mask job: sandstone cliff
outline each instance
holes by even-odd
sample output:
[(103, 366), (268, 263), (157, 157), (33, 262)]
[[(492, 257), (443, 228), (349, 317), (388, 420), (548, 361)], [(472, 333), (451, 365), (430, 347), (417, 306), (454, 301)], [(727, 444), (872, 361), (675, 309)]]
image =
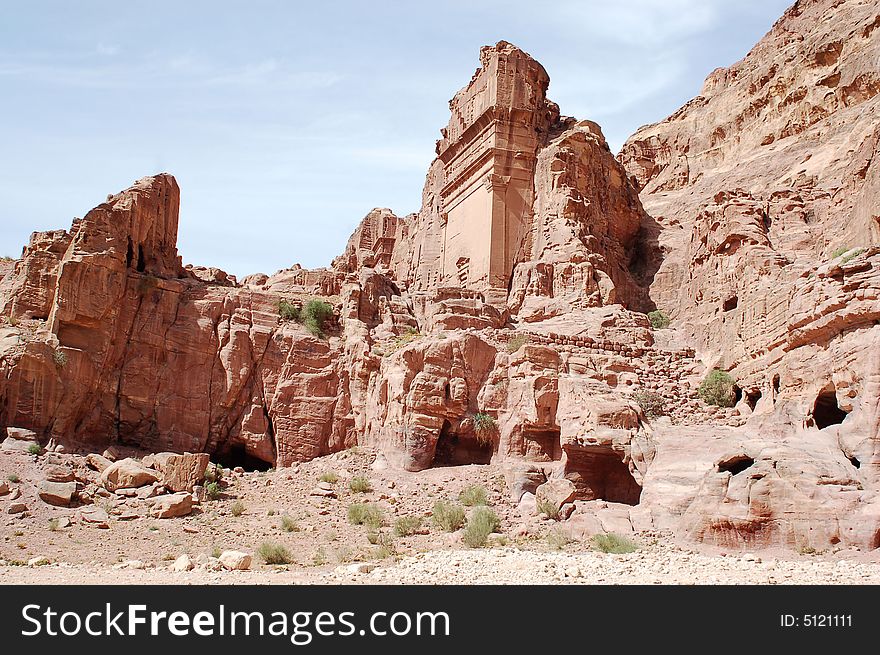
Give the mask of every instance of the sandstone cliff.
[[(724, 545), (781, 544), (799, 548), (880, 545), (880, 326), (880, 254), (877, 211), (878, 83), (876, 60), (880, 20), (870, 2), (817, 0), (794, 5), (743, 61), (709, 76), (701, 94), (665, 121), (640, 129), (614, 158), (597, 124), (564, 117), (547, 97), (550, 76), (531, 56), (505, 41), (482, 49), (478, 72), (450, 102), (451, 115), (426, 178), (421, 211), (402, 218), (385, 208), (369, 212), (330, 268), (251, 275), (239, 282), (218, 269), (182, 265), (176, 249), (179, 191), (170, 174), (144, 178), (74, 222), (70, 231), (37, 233), (0, 284), (0, 425), (33, 429), (45, 440), (87, 450), (115, 442), (157, 450), (210, 452), (220, 462), (252, 468), (284, 466), (361, 443), (377, 447), (390, 464), (408, 470), (491, 462), (504, 464), (510, 495), (529, 514), (539, 484), (572, 485), (562, 512), (574, 532), (662, 529)], [(709, 368), (728, 369), (736, 379), (736, 407), (710, 407), (696, 393)], [(316, 329), (292, 320), (314, 298), (332, 305), (333, 316)], [(671, 329), (653, 329), (644, 312), (657, 306), (672, 317)]]

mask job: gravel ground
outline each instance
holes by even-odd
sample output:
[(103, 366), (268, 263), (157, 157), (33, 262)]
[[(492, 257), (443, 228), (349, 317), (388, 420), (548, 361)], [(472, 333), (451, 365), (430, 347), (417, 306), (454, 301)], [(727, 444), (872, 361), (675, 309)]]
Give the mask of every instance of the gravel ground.
[(160, 567), (142, 570), (118, 569), (103, 565), (80, 565), (58, 564), (36, 567), (0, 566), (0, 584), (356, 584), (689, 584), (880, 584), (880, 563), (841, 559), (834, 561), (821, 558), (779, 559), (751, 555), (727, 556), (710, 555), (677, 546), (657, 543), (627, 555), (613, 555), (594, 552), (543, 552), (505, 548), (481, 550), (441, 550), (405, 557), (395, 564), (378, 566), (374, 563), (347, 564), (326, 571), (266, 570), (235, 572), (216, 572), (201, 570), (179, 573)]

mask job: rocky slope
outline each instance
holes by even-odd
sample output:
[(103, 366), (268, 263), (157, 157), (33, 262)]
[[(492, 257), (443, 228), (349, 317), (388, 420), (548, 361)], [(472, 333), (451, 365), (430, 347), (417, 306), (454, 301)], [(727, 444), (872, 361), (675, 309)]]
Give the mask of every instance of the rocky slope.
[[(573, 533), (668, 531), (700, 541), (731, 546), (781, 545), (801, 549), (880, 546), (878, 426), (880, 422), (880, 255), (876, 210), (878, 129), (877, 10), (869, 2), (818, 0), (794, 5), (743, 61), (709, 76), (701, 95), (661, 123), (640, 129), (614, 158), (597, 124), (564, 117), (548, 98), (549, 75), (532, 57), (506, 42), (481, 49), (479, 70), (450, 103), (451, 116), (427, 176), (421, 211), (405, 218), (380, 208), (367, 215), (331, 268), (252, 275), (240, 282), (216, 269), (182, 265), (176, 249), (179, 189), (167, 173), (144, 179), (96, 207), (68, 230), (36, 234), (0, 285), (0, 426), (30, 429), (51, 450), (94, 452), (114, 443), (148, 451), (205, 452), (226, 465), (255, 469), (288, 466), (359, 444), (379, 450), (379, 461), (406, 471), (490, 463), (503, 471), (510, 502), (527, 517), (549, 498)], [(709, 406), (696, 390), (713, 367), (729, 370), (737, 380), (735, 408)], [(653, 329), (644, 312), (657, 306), (673, 318), (671, 329)], [(309, 299), (331, 304), (332, 317), (307, 320)]]

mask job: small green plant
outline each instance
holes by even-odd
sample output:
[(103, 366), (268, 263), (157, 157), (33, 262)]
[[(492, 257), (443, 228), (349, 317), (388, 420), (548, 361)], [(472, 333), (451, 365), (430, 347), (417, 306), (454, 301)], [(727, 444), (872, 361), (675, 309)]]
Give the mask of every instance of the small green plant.
[(58, 518), (52, 518), (48, 520), (49, 527), (49, 531), (54, 532), (59, 530), (60, 523)]
[(394, 532), (396, 536), (401, 537), (410, 536), (416, 533), (421, 529), (422, 523), (422, 517), (414, 515), (399, 517), (396, 521), (394, 527)]
[(364, 476), (359, 475), (352, 478), (349, 484), (350, 490), (355, 493), (366, 493), (372, 490), (370, 481)]
[(64, 351), (56, 349), (52, 354), (53, 361), (58, 368), (63, 369), (67, 365), (68, 361), (67, 355)]
[(563, 550), (566, 546), (574, 541), (565, 531), (558, 527), (550, 530), (545, 537), (548, 544), (553, 550)]
[(274, 509), (270, 509), (267, 513), (267, 516), (274, 516), (276, 513)]
[(313, 556), (313, 564), (316, 566), (324, 566), (327, 562), (327, 556), (325, 551), (323, 547), (319, 547)]
[(459, 496), (459, 502), (466, 506), (470, 507), (482, 505), (487, 505), (488, 497), (488, 493), (486, 489), (479, 485), (471, 485), (462, 490)]
[(27, 449), (27, 452), (32, 455), (38, 455), (40, 454), (42, 449), (41, 448), (39, 444), (34, 443), (30, 445), (29, 445)]
[(210, 463), (207, 467), (204, 476), (204, 482), (209, 483), (214, 482), (219, 483), (223, 477), (223, 467), (215, 463)]
[(465, 511), (462, 506), (446, 501), (440, 500), (435, 503), (432, 514), (432, 521), (435, 526), (447, 532), (454, 532), (463, 526), (465, 522)]
[(831, 253), (831, 259), (835, 259), (846, 253), (850, 250), (848, 246), (843, 246), (838, 248)]
[(258, 547), (257, 552), (258, 556), (262, 559), (265, 564), (272, 565), (284, 565), (289, 564), (293, 561), (292, 557), (286, 547), (281, 544), (273, 542), (264, 542)]
[(324, 471), (319, 477), (319, 481), (331, 484), (335, 484), (340, 479), (337, 473), (333, 471)]
[(489, 535), (500, 529), (501, 524), (500, 520), (492, 509), (485, 506), (477, 506), (472, 510), (466, 526), (462, 536), (462, 540), (468, 547), (475, 548), (483, 547), (486, 545)]
[(698, 390), (698, 394), (703, 401), (707, 404), (722, 407), (732, 407), (735, 403), (735, 381), (728, 373), (719, 369), (713, 369), (706, 377), (701, 384)]
[(20, 482), (20, 476), (16, 474), (8, 474), (7, 479), (9, 482), (16, 483)]
[(487, 413), (483, 412), (479, 412), (474, 415), (473, 421), (474, 427), (474, 431), (478, 444), (485, 446), (493, 443), (497, 434), (497, 425), (495, 419)]
[(370, 544), (375, 545), (379, 543), (381, 536), (378, 530), (371, 529), (367, 531), (367, 539)]
[(615, 533), (609, 533), (605, 534), (596, 534), (591, 539), (593, 547), (600, 552), (614, 554), (625, 554), (634, 552), (638, 550), (638, 546), (631, 540)]
[(650, 419), (667, 415), (667, 411), (665, 407), (665, 399), (659, 394), (655, 392), (646, 390), (639, 390), (634, 393), (632, 397), (634, 401), (638, 404), (645, 416)]
[(11, 315), (6, 318), (8, 322), (11, 327), (15, 327), (19, 325), (20, 321), (20, 320), (17, 316)]
[(400, 336), (399, 335), (389, 347), (386, 354), (390, 354), (402, 348), (422, 336), (418, 329), (411, 327), (407, 327)]
[(300, 322), (301, 318), (301, 308), (296, 306), (285, 300), (280, 300), (278, 304), (278, 310), (281, 320), (286, 321), (291, 321)]
[(860, 255), (864, 252), (864, 249), (854, 249), (846, 254), (841, 258), (840, 263), (842, 265), (847, 263)]
[(216, 559), (220, 557), (222, 553), (221, 547), (215, 546), (212, 549), (211, 553), (211, 557), (215, 558)]
[(544, 514), (553, 520), (559, 520), (560, 516), (560, 508), (557, 504), (546, 498), (540, 498), (536, 503), (538, 512)]
[(233, 516), (238, 517), (242, 515), (245, 511), (245, 506), (243, 502), (237, 499), (231, 506), (230, 510)]
[(647, 316), (653, 329), (663, 329), (668, 328), (671, 322), (669, 317), (659, 308), (648, 313)]
[(302, 308), (302, 322), (305, 328), (313, 335), (320, 338), (324, 336), (324, 328), (326, 321), (330, 319), (333, 315), (333, 308), (329, 303), (315, 299), (310, 301)]
[(217, 481), (213, 481), (205, 484), (205, 491), (206, 497), (210, 500), (215, 501), (219, 499), (222, 494), (222, 490), (220, 485)]
[(381, 510), (375, 505), (367, 503), (354, 503), (348, 506), (347, 514), (349, 522), (354, 525), (363, 525), (369, 528), (376, 530), (382, 525), (383, 517)]
[(506, 348), (508, 352), (512, 354), (516, 352), (524, 345), (529, 342), (528, 336), (520, 334), (511, 337), (507, 344)]
[(284, 515), (282, 515), (280, 524), (282, 531), (290, 533), (291, 532), (296, 532), (300, 529), (295, 519), (285, 513)]

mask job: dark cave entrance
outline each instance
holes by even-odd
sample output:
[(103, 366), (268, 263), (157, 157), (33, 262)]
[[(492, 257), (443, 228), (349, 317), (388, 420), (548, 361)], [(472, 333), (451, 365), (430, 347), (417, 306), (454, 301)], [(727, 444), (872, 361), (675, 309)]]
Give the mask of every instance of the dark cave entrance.
[(750, 409), (754, 410), (758, 402), (762, 397), (762, 392), (759, 390), (752, 390), (745, 393), (746, 402)]
[(494, 449), (492, 443), (480, 443), (474, 435), (464, 435), (453, 432), (450, 421), (446, 420), (443, 424), (436, 446), (433, 465), (438, 467), (474, 464), (490, 464)]
[(246, 472), (259, 471), (267, 471), (273, 467), (273, 463), (265, 461), (248, 453), (244, 444), (231, 444), (218, 451), (212, 459), (226, 468), (233, 469), (236, 467), (242, 467)]
[(583, 500), (602, 500), (630, 505), (639, 505), (642, 489), (619, 454), (611, 449), (605, 448), (575, 452), (569, 451), (565, 470), (565, 477), (573, 482), (577, 489), (577, 498)]
[(740, 454), (719, 462), (717, 467), (719, 472), (729, 472), (733, 475), (736, 475), (744, 471), (754, 465), (755, 460), (747, 455)]
[(842, 423), (848, 414), (838, 406), (836, 395), (833, 387), (827, 387), (817, 396), (813, 410), (813, 417), (815, 425), (820, 429), (833, 425)]

